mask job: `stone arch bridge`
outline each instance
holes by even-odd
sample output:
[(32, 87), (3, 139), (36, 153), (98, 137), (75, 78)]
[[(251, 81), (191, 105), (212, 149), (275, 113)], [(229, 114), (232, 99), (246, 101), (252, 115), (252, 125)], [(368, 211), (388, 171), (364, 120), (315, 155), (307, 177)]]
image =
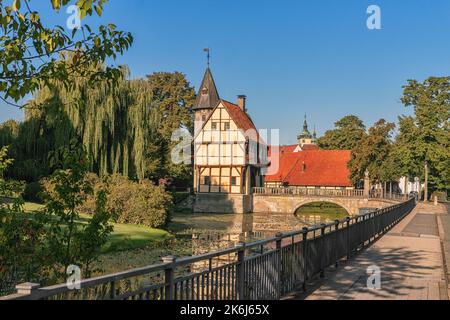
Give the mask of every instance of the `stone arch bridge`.
[(391, 206), (405, 199), (404, 196), (394, 195), (389, 195), (373, 197), (364, 194), (364, 190), (336, 190), (314, 189), (288, 188), (254, 188), (252, 206), (252, 213), (295, 213), (301, 207), (309, 203), (322, 202), (332, 203), (340, 206), (346, 210), (350, 215), (358, 215), (362, 209), (378, 209)]

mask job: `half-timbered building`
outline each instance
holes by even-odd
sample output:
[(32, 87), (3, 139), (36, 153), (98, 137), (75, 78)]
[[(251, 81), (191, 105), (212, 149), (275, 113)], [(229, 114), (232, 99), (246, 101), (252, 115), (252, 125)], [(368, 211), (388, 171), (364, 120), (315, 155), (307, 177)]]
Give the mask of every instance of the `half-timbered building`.
[[(245, 202), (243, 196), (251, 194), (251, 188), (263, 186), (263, 178), (261, 174), (261, 169), (267, 162), (267, 146), (247, 112), (246, 97), (242, 95), (238, 96), (237, 103), (233, 103), (220, 99), (211, 72), (208, 68), (199, 91), (194, 109), (195, 116), (194, 159), (194, 188), (196, 195), (196, 211), (216, 212), (214, 205), (220, 211), (227, 211), (222, 204), (230, 203), (231, 207), (236, 206), (236, 202)], [(248, 211), (244, 207), (241, 211)], [(204, 203), (210, 203), (210, 207)]]

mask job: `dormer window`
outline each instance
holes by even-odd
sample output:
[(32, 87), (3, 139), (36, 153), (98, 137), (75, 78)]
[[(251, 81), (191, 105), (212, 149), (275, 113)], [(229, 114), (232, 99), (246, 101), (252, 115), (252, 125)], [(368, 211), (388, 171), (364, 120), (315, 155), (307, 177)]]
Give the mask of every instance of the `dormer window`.
[(208, 88), (204, 87), (202, 90), (202, 95), (207, 95), (208, 93)]

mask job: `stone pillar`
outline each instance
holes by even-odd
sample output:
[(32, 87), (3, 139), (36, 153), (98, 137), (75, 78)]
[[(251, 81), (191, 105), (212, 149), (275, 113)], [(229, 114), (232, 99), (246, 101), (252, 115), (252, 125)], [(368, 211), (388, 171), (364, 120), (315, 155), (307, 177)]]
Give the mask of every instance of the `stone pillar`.
[(364, 197), (369, 198), (370, 192), (370, 183), (369, 172), (370, 171), (366, 170), (364, 180)]
[(246, 187), (245, 194), (247, 195), (251, 195), (252, 191), (251, 178), (251, 168), (252, 167), (248, 166), (246, 172)]

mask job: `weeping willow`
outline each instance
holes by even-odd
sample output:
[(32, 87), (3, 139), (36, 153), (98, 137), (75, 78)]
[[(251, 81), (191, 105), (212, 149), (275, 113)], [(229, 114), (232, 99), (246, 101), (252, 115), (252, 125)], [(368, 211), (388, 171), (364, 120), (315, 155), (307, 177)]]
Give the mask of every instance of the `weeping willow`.
[[(87, 151), (90, 170), (100, 175), (119, 173), (133, 179), (151, 178), (156, 181), (163, 177), (173, 177), (190, 181), (185, 175), (191, 170), (175, 170), (168, 160), (171, 133), (179, 127), (192, 127), (192, 116), (189, 111), (195, 100), (195, 91), (182, 73), (155, 73), (143, 79), (129, 80), (130, 73), (127, 67), (122, 67), (118, 80), (113, 82), (103, 79), (92, 83), (81, 77), (69, 76), (71, 85), (53, 80), (46, 81), (28, 104), (23, 122), (10, 121), (0, 125), (0, 146), (10, 145), (10, 156), (16, 160), (8, 173), (11, 178), (29, 181), (36, 181), (52, 173), (50, 154), (66, 145), (74, 138), (82, 143)], [(105, 66), (91, 66), (93, 74)], [(60, 63), (70, 63), (71, 59), (63, 58)]]
[(61, 83), (53, 81), (35, 94), (34, 98), (29, 104), (22, 132), (21, 142), (22, 153), (30, 155), (35, 159), (41, 157), (40, 162), (47, 162), (41, 156), (66, 144), (74, 137), (80, 139), (88, 153), (90, 169), (100, 175), (119, 173), (126, 176), (139, 179), (144, 178), (146, 167), (145, 161), (147, 146), (156, 133), (157, 127), (161, 119), (156, 107), (153, 93), (146, 80), (127, 80), (129, 71), (123, 67), (121, 77), (114, 86), (105, 81), (93, 85), (82, 79), (72, 79), (73, 87), (67, 88)]

